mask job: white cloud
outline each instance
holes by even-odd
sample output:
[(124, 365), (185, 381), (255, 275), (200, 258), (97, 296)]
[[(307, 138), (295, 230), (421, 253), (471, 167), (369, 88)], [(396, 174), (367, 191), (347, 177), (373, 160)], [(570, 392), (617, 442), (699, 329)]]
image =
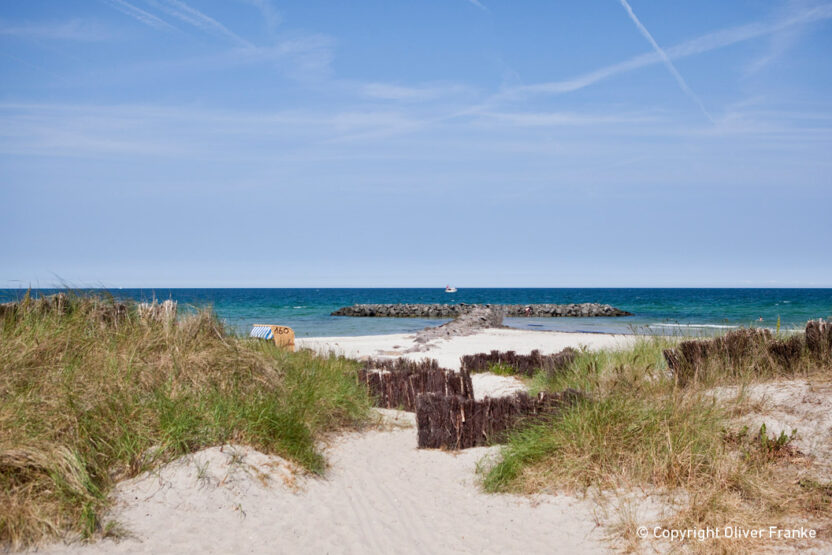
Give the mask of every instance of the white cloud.
[(301, 81), (315, 81), (328, 76), (331, 71), (331, 64), (334, 57), (335, 40), (331, 37), (321, 34), (313, 34), (284, 39), (277, 46), (264, 49), (274, 54), (288, 76)]
[(384, 100), (411, 101), (415, 102), (432, 100), (449, 95), (458, 94), (469, 89), (461, 85), (453, 85), (405, 86), (387, 83), (374, 82), (366, 84), (361, 87), (361, 93), (366, 96)]
[(468, 0), (469, 2), (480, 9), (484, 11), (489, 11), (487, 7), (482, 4), (479, 0)]
[(111, 32), (99, 24), (78, 19), (74, 19), (69, 21), (61, 22), (33, 24), (27, 24), (12, 26), (0, 26), (0, 35), (11, 36), (28, 39), (87, 41), (92, 42), (110, 39), (113, 36)]
[(147, 73), (161, 77), (175, 72), (177, 75), (185, 73), (214, 72), (228, 68), (262, 64), (265, 70), (272, 69), (290, 79), (309, 84), (315, 84), (330, 76), (335, 42), (332, 38), (325, 35), (302, 35), (277, 42), (270, 46), (247, 46), (233, 47), (188, 57), (142, 61), (122, 66), (107, 73), (106, 78), (110, 83), (115, 80), (124, 81), (133, 81), (146, 78)]
[(273, 31), (282, 22), (282, 18), (279, 13), (274, 7), (270, 0), (239, 0), (245, 3), (251, 5), (258, 9), (261, 13), (270, 31)]
[[(264, 111), (235, 111), (189, 106), (36, 104), (16, 103), (0, 103), (0, 153), (33, 155), (102, 158), (124, 155), (149, 155), (167, 158), (172, 157), (213, 158), (226, 155), (229, 143), (256, 145), (250, 157), (256, 158), (271, 147), (296, 149), (301, 144), (317, 144), (323, 142), (342, 142), (386, 136), (419, 126), (420, 121), (402, 112), (370, 110), (361, 111), (348, 109), (329, 112), (314, 112), (298, 110)], [(239, 149), (232, 156), (241, 157)]]
[(548, 127), (571, 126), (591, 126), (615, 124), (637, 124), (654, 123), (659, 121), (658, 117), (636, 114), (593, 114), (574, 112), (544, 112), (540, 113), (530, 112), (483, 112), (477, 115), (483, 118), (518, 127)]
[[(805, 24), (794, 25), (775, 32), (770, 36), (767, 52), (756, 58), (744, 68), (744, 76), (748, 77), (762, 70), (784, 55), (807, 31), (811, 22)], [(781, 13), (781, 19), (787, 19), (791, 14), (801, 10), (807, 11), (807, 6), (817, 3), (812, 0), (789, 0)]]

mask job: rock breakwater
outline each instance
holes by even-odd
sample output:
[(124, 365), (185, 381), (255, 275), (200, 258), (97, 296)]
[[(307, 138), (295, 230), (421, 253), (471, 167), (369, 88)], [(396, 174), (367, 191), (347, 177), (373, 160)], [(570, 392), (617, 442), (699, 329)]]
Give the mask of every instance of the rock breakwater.
[(462, 313), (452, 321), (436, 327), (429, 327), (417, 333), (414, 342), (423, 344), (435, 339), (449, 339), (453, 337), (471, 335), (484, 328), (502, 327), (503, 313), (497, 308), (480, 306), (472, 310)]
[(330, 314), (335, 316), (371, 317), (422, 318), (454, 318), (482, 308), (499, 310), (505, 317), (597, 317), (628, 316), (633, 314), (608, 305), (596, 303), (566, 304), (530, 304), (524, 305), (518, 304), (508, 305), (476, 304), (437, 304), (358, 304), (341, 308)]

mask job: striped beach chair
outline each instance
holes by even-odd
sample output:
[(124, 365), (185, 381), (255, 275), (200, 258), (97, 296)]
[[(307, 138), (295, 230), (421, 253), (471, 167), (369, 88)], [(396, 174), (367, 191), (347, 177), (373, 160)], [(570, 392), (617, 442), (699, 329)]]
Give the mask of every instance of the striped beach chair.
[(290, 327), (284, 326), (264, 324), (254, 324), (250, 333), (250, 337), (274, 341), (275, 345), (294, 351), (294, 342), (295, 336), (294, 332)]

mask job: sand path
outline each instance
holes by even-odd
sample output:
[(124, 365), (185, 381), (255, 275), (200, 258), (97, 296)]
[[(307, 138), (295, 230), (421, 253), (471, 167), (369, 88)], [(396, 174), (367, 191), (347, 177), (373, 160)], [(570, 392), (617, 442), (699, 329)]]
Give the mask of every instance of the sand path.
[[(89, 545), (52, 546), (47, 552), (56, 553), (304, 553), (597, 553), (605, 550), (602, 530), (596, 526), (591, 503), (566, 496), (539, 495), (532, 498), (482, 493), (477, 486), (476, 463), (495, 448), (475, 448), (456, 453), (416, 449), (415, 428), (411, 428), (348, 434), (338, 437), (326, 451), (331, 467), (325, 479), (299, 478), (294, 486), (283, 460), (245, 448), (208, 449), (118, 486), (115, 516), (134, 536), (117, 543), (108, 539)], [(267, 486), (255, 477), (262, 472), (272, 476)]]

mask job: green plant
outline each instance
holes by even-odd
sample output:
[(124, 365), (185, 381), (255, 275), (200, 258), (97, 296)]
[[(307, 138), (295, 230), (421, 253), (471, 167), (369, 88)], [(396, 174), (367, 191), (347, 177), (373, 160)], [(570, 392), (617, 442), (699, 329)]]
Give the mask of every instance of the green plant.
[(512, 376), (517, 374), (515, 368), (510, 365), (503, 363), (490, 363), (487, 368), (487, 371), (493, 373), (497, 375), (508, 376)]
[(178, 456), (210, 446), (236, 441), (293, 460), (310, 472), (323, 473), (326, 461), (316, 445), (323, 433), (363, 425), (371, 405), (366, 390), (356, 379), (357, 362), (337, 357), (319, 357), (308, 351), (288, 353), (269, 343), (230, 335), (210, 310), (197, 310), (172, 325), (141, 321), (134, 307), (104, 296), (86, 297), (70, 294), (50, 299), (24, 298), (17, 308), (0, 319), (0, 545), (18, 548), (71, 533), (87, 538), (108, 528), (102, 517), (108, 505), (108, 493), (115, 483)]
[(775, 457), (788, 450), (789, 443), (797, 436), (797, 430), (793, 429), (791, 434), (787, 435), (783, 429), (778, 436), (772, 439), (768, 436), (765, 423), (762, 423), (758, 434), (759, 442), (759, 447), (762, 453), (770, 457)]

